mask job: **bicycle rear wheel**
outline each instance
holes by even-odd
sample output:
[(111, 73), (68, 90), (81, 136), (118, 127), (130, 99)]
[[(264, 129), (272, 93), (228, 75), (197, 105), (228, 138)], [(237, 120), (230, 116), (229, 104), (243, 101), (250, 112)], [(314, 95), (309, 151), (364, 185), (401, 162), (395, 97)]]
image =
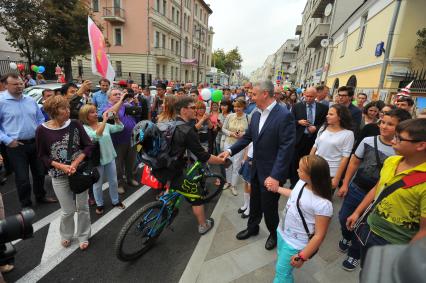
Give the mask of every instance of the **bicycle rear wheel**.
[(206, 201), (206, 202), (212, 199), (221, 193), (223, 189), (225, 182), (224, 178), (220, 175), (216, 174), (208, 174), (203, 176), (200, 182), (202, 190), (201, 194), (202, 196), (202, 200)]
[(133, 214), (126, 222), (119, 233), (114, 246), (116, 257), (123, 261), (131, 261), (141, 256), (145, 253), (152, 247), (156, 240), (160, 235), (166, 225), (168, 214), (166, 206), (163, 208), (163, 201), (156, 201), (147, 204)]

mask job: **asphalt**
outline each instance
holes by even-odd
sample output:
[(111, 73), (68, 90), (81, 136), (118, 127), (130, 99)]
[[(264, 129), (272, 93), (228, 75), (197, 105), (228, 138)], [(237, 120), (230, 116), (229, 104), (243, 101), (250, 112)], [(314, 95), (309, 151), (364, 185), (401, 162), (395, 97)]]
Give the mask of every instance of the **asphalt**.
[[(51, 245), (58, 244), (46, 242), (49, 229), (49, 223), (35, 232), (32, 238), (19, 242), (15, 245), (17, 252), (15, 259), (15, 269), (9, 273), (3, 275), (7, 282), (23, 281), (28, 282), (69, 282), (77, 281), (82, 282), (178, 282), (200, 238), (198, 233), (196, 220), (192, 214), (190, 204), (182, 202), (179, 214), (171, 226), (163, 232), (153, 248), (147, 254), (131, 263), (121, 262), (115, 257), (113, 247), (116, 238), (123, 224), (137, 209), (154, 200), (157, 192), (150, 189), (139, 197), (123, 211), (112, 211), (107, 191), (104, 191), (104, 198), (106, 206), (104, 215), (100, 217), (94, 213), (94, 207), (91, 208), (92, 235), (94, 226), (102, 223), (107, 218), (111, 221), (92, 236), (89, 249), (84, 252), (75, 247), (74, 251), (67, 249), (61, 249), (59, 255), (42, 262), (43, 252)], [(4, 200), (6, 217), (21, 211), (14, 184), (13, 177), (9, 176), (7, 183), (0, 188)], [(35, 226), (60, 209), (59, 204), (34, 204), (33, 208), (36, 213)], [(121, 199), (125, 201), (135, 197), (134, 193), (143, 188), (127, 188), (126, 192)], [(206, 205), (206, 215), (210, 215), (217, 201), (217, 198)], [(54, 195), (49, 178), (46, 176), (46, 189), (49, 195)], [(33, 279), (32, 273), (39, 274), (47, 273), (38, 279)], [(111, 218), (108, 214), (117, 215)]]

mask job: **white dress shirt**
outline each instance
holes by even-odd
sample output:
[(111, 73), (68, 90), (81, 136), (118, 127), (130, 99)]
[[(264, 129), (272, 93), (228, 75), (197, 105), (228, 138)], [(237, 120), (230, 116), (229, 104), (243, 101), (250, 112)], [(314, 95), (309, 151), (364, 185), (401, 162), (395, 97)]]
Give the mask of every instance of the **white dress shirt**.
[(259, 122), (259, 133), (260, 133), (262, 129), (264, 124), (268, 117), (270, 113), (277, 103), (274, 99), (273, 103), (272, 103), (264, 110), (263, 111), (259, 109), (260, 110), (258, 110), (261, 114)]

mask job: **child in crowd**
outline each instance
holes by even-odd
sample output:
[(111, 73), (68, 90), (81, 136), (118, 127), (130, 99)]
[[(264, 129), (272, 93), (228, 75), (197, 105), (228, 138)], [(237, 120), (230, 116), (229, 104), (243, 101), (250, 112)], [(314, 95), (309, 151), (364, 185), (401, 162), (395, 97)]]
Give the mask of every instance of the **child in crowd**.
[(342, 184), (337, 194), (344, 199), (339, 215), (343, 240), (341, 239), (338, 245), (341, 252), (348, 252), (347, 258), (343, 261), (342, 266), (344, 270), (351, 271), (355, 270), (358, 265), (360, 257), (360, 249), (358, 241), (354, 233), (346, 228), (346, 218), (351, 215), (366, 195), (375, 185), (379, 179), (381, 169), (385, 160), (390, 156), (396, 155), (392, 145), (392, 141), (395, 135), (395, 130), (398, 124), (405, 120), (411, 119), (411, 115), (406, 110), (400, 109), (395, 109), (385, 112), (380, 122), (380, 135), (367, 137), (363, 139), (351, 158)]
[[(426, 237), (426, 184), (421, 173), (426, 173), (426, 119), (409, 119), (398, 124), (392, 145), (397, 155), (387, 158), (380, 173), (380, 180), (367, 194), (351, 216), (347, 218), (346, 225), (349, 230), (354, 230), (361, 245), (361, 267), (368, 249), (373, 246), (391, 244), (405, 244)], [(381, 199), (367, 217), (366, 222), (358, 220), (369, 205), (393, 184), (399, 181), (404, 177), (416, 173), (415, 181), (403, 189), (399, 188)]]
[[(276, 274), (274, 279), (274, 283), (290, 282), (294, 281), (292, 272), (294, 267), (299, 268), (310, 258), (316, 253), (325, 237), (333, 213), (333, 209), (331, 200), (332, 196), (330, 170), (327, 162), (324, 158), (314, 155), (301, 157), (298, 172), (300, 180), (296, 184), (293, 190), (287, 188), (279, 187), (275, 191), (276, 192), (289, 198), (285, 207), (282, 218), (277, 229), (278, 249), (277, 248), (278, 257), (276, 267)], [(265, 184), (269, 191), (274, 191), (270, 183)]]

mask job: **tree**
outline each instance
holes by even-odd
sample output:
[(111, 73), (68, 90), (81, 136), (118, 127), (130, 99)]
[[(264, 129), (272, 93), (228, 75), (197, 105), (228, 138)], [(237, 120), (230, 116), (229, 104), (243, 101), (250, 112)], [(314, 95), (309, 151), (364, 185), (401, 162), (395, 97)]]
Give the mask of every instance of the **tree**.
[(240, 53), (239, 55), (238, 47), (235, 48), (225, 53), (223, 49), (219, 49), (214, 51), (212, 58), (212, 65), (221, 70), (228, 75), (231, 75), (232, 70), (240, 70), (241, 68), (242, 59)]
[(5, 30), (6, 39), (12, 47), (16, 48), (20, 53), (24, 57), (27, 59), (29, 66), (40, 57), (40, 53), (42, 42), (46, 32), (46, 24), (44, 18), (41, 0), (0, 0), (0, 6), (2, 11), (0, 14), (0, 24)]
[(51, 59), (49, 61), (59, 62), (63, 64), (67, 81), (72, 80), (72, 74), (71, 63), (72, 59), (79, 55), (84, 55), (90, 52), (90, 48), (87, 29), (87, 18), (90, 13), (89, 8), (86, 3), (81, 0), (44, 0), (44, 8), (46, 12), (47, 33), (44, 42), (46, 50), (45, 58)]

